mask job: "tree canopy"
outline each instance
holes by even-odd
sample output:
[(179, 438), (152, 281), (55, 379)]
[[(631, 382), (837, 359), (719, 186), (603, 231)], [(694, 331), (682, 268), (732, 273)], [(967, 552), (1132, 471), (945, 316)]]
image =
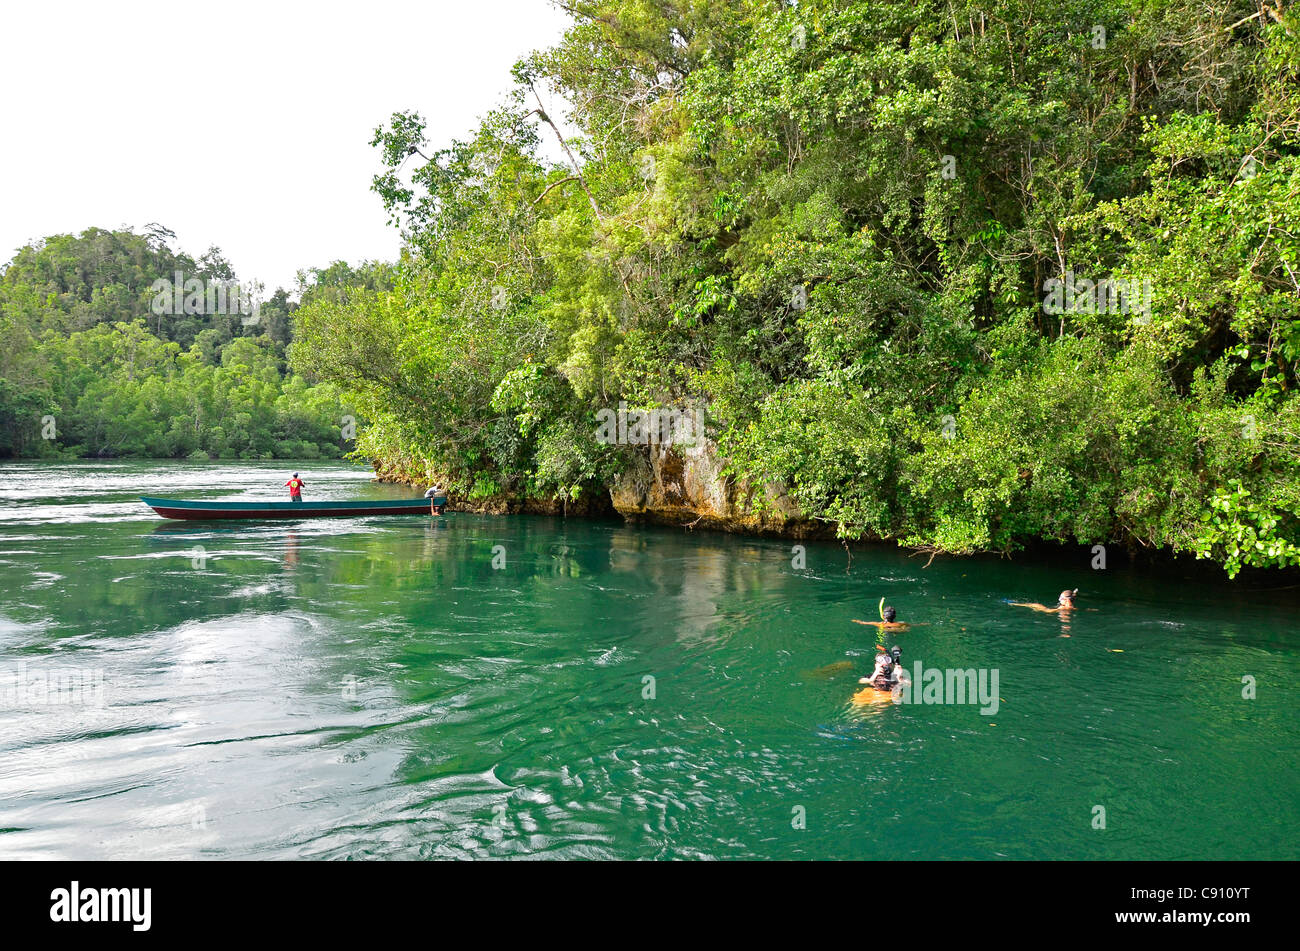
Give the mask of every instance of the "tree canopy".
[[(514, 92), (461, 140), (430, 143), (422, 116), (398, 112), (373, 135), (381, 166), (373, 184), (406, 246), (389, 284), (357, 280), (296, 310), (291, 362), (302, 373), (340, 386), (369, 421), (359, 451), (415, 478), (438, 474), (467, 494), (567, 499), (604, 490), (638, 448), (599, 441), (597, 414), (612, 407), (708, 407), (709, 432), (735, 478), (784, 484), (807, 517), (826, 521), (844, 538), (879, 538), (942, 551), (1012, 550), (1030, 538), (1189, 550), (1239, 568), (1300, 564), (1300, 404), (1295, 397), (1300, 344), (1300, 45), (1295, 14), (1266, 2), (1169, 0), (800, 0), (566, 0), (573, 23), (561, 42), (516, 64)], [(567, 102), (567, 123), (547, 111)]]
[[(297, 306), (281, 288), (251, 314), (230, 306), (223, 289), (220, 309), (208, 313), (207, 287), (238, 284), (234, 269), (216, 247), (195, 259), (170, 247), (175, 235), (158, 225), (139, 233), (91, 228), (78, 235), (57, 235), (20, 249), (0, 275), (0, 457), (49, 455), (187, 458), (311, 458), (340, 455), (353, 447), (342, 434), (351, 410), (334, 384), (314, 384), (286, 370), (285, 351), (291, 340), (291, 313)], [(307, 300), (327, 295), (365, 270), (337, 264), (300, 275)], [(159, 312), (157, 282), (182, 288), (191, 280), (202, 286), (188, 311)]]

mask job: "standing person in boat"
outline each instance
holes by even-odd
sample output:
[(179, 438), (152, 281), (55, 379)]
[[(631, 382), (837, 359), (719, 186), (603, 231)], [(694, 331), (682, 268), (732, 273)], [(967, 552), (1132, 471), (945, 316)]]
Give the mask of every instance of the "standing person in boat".
[(302, 490), (305, 484), (299, 477), (299, 473), (294, 473), (291, 479), (284, 484), (289, 488), (291, 502), (302, 502)]
[(447, 502), (446, 494), (440, 484), (436, 484), (425, 493), (425, 497), (430, 499), (431, 509), (431, 515), (442, 515), (446, 506)]

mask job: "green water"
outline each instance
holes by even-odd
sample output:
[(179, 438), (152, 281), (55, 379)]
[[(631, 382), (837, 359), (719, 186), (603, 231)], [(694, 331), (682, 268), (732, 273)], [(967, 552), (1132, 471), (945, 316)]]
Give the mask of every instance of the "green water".
[[(591, 521), (459, 514), (220, 526), (160, 521), (135, 496), (280, 498), (283, 466), (115, 464), (0, 465), (0, 857), (113, 858), (597, 857), (602, 858), (1297, 858), (1297, 591), (1252, 592), (1138, 569), (1020, 560), (923, 560), (886, 547), (855, 550), (808, 542), (805, 568), (794, 567), (792, 543)], [(998, 671), (998, 711), (974, 704), (850, 704), (874, 653), (875, 633), (849, 619), (873, 617), (882, 595), (918, 626), (895, 637), (906, 665)], [(411, 491), (371, 484), (363, 469), (302, 463), (308, 498), (402, 497)], [(1080, 609), (1069, 621), (1008, 606), (1007, 599), (1051, 601), (1064, 586), (1081, 587)], [(1242, 677), (1254, 677), (1256, 699), (1244, 699)]]

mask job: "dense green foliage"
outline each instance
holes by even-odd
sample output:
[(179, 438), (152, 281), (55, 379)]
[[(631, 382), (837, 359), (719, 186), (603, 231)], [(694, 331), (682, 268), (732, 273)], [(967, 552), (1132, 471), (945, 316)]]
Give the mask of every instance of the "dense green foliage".
[[(1297, 18), (1256, 0), (1033, 0), (872, 0), (572, 0), (573, 25), (561, 44), (516, 66), (517, 92), (468, 139), (431, 151), (420, 116), (400, 113), (374, 136), (385, 167), (374, 184), (408, 241), (398, 286), (307, 305), (298, 312), (294, 365), (345, 387), (375, 424), (362, 435), (361, 450), (411, 474), (436, 473), (475, 495), (497, 492), (567, 497), (605, 485), (635, 448), (599, 445), (594, 414), (623, 400), (636, 407), (708, 405), (712, 433), (736, 477), (783, 482), (808, 515), (834, 524), (843, 537), (876, 537), (943, 551), (1010, 550), (1029, 538), (1172, 548), (1222, 560), (1228, 568), (1300, 564), (1300, 82)], [(564, 143), (543, 105), (548, 89), (570, 102), (578, 136)], [(1074, 295), (1083, 280), (1124, 282), (1118, 297)], [(1052, 281), (1071, 281), (1066, 307), (1058, 307)]]
[[(341, 420), (351, 412), (333, 384), (313, 385), (286, 370), (284, 353), (291, 339), (292, 303), (282, 289), (259, 307), (255, 320), (230, 305), (215, 313), (157, 313), (155, 280), (176, 283), (175, 273), (206, 282), (235, 282), (235, 273), (215, 247), (197, 260), (168, 248), (170, 233), (156, 227), (143, 234), (89, 229), (78, 236), (60, 235), (21, 249), (0, 275), (0, 457), (54, 455), (213, 458), (313, 458), (339, 455), (351, 447), (341, 433)], [(339, 263), (303, 278), (307, 300), (329, 298), (335, 282), (354, 284), (358, 274)]]

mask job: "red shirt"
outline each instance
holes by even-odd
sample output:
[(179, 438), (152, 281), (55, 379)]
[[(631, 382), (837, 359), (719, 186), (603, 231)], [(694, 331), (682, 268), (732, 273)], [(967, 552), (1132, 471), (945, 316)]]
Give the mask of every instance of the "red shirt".
[(291, 479), (284, 484), (290, 488), (291, 495), (300, 494), (304, 483), (299, 479)]

